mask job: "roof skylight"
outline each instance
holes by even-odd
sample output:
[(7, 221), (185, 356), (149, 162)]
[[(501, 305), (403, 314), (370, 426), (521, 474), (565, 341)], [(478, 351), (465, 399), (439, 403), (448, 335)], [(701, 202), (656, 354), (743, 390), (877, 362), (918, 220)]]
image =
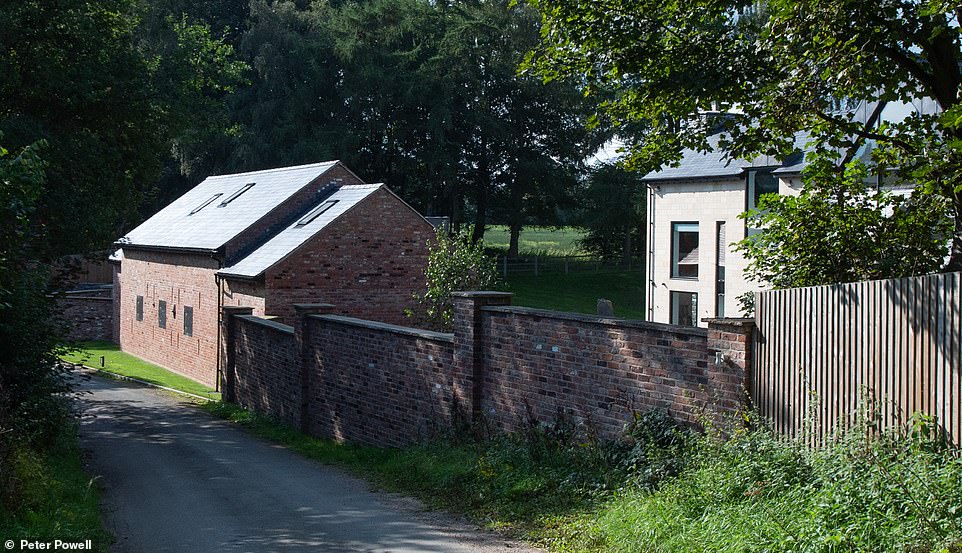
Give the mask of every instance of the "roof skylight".
[(192, 215), (200, 211), (224, 194), (220, 193), (216, 193), (210, 198), (191, 211), (188, 215)]
[(247, 183), (239, 189), (233, 193), (220, 203), (218, 207), (224, 207), (253, 187), (256, 183)]
[(299, 227), (307, 225), (313, 221), (328, 210), (340, 200), (328, 200), (319, 205), (297, 222), (296, 226)]

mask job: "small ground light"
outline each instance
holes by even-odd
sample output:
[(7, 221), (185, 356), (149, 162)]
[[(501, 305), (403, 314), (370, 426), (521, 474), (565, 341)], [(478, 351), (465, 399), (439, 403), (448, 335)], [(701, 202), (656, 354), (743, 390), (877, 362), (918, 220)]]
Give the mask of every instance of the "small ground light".
[(105, 367), (105, 356), (100, 356), (100, 365), (102, 368)]

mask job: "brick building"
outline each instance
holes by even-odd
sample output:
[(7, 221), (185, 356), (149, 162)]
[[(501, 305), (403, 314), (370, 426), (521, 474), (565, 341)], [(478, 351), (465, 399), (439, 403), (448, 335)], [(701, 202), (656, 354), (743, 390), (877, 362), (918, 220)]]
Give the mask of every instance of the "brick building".
[(281, 323), (293, 318), (292, 303), (322, 301), (337, 304), (341, 313), (388, 322), (400, 322), (413, 294), (423, 289), (428, 240), (433, 236), (433, 228), (425, 219), (382, 184), (365, 184), (339, 161), (208, 178), (116, 242), (120, 248), (114, 255), (114, 335), (121, 349), (209, 385), (219, 384), (220, 362), (219, 314), (224, 306), (247, 306), (260, 316), (275, 316)]

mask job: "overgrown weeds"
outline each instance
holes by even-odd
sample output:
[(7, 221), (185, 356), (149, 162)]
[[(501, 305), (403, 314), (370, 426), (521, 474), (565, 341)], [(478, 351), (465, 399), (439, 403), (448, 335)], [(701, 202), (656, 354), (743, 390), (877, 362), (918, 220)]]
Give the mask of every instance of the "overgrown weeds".
[(779, 551), (844, 552), (853, 551), (962, 552), (962, 460), (929, 418), (917, 417), (913, 427), (904, 431), (885, 431), (865, 420), (853, 429), (836, 434), (830, 444), (818, 449), (778, 436), (757, 421), (726, 436), (696, 432), (659, 411), (637, 414), (618, 441), (604, 442), (579, 434), (570, 420), (561, 415), (551, 424), (529, 424), (525, 430), (512, 434), (479, 433), (475, 440), (462, 435), (404, 449), (382, 449), (342, 445), (306, 437), (265, 418), (229, 407), (207, 407), (242, 422), (258, 434), (279, 441), (320, 461), (339, 464), (369, 479), (382, 488), (416, 495), (432, 507), (465, 513), (482, 522), (547, 546), (551, 551), (582, 552)]

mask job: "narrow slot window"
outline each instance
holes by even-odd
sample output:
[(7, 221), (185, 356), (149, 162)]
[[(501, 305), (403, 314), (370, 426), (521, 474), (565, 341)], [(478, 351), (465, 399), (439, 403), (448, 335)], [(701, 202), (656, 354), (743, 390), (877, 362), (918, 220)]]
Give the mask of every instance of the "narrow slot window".
[(252, 188), (256, 183), (248, 183), (243, 186), (239, 189), (233, 193), (221, 202), (218, 207), (224, 207)]
[(184, 325), (183, 332), (185, 336), (192, 336), (193, 332), (193, 311), (191, 306), (184, 306), (182, 316)]
[(166, 329), (167, 317), (167, 311), (166, 313), (167, 306), (167, 302), (163, 300), (158, 300), (158, 327), (162, 329)]
[(336, 204), (339, 200), (330, 200), (324, 202), (310, 212), (297, 222), (296, 226), (300, 227), (309, 224)]
[(143, 321), (144, 315), (144, 297), (139, 294), (136, 298), (136, 321)]
[(200, 211), (223, 195), (222, 193), (217, 193), (194, 209), (188, 215), (193, 215)]

